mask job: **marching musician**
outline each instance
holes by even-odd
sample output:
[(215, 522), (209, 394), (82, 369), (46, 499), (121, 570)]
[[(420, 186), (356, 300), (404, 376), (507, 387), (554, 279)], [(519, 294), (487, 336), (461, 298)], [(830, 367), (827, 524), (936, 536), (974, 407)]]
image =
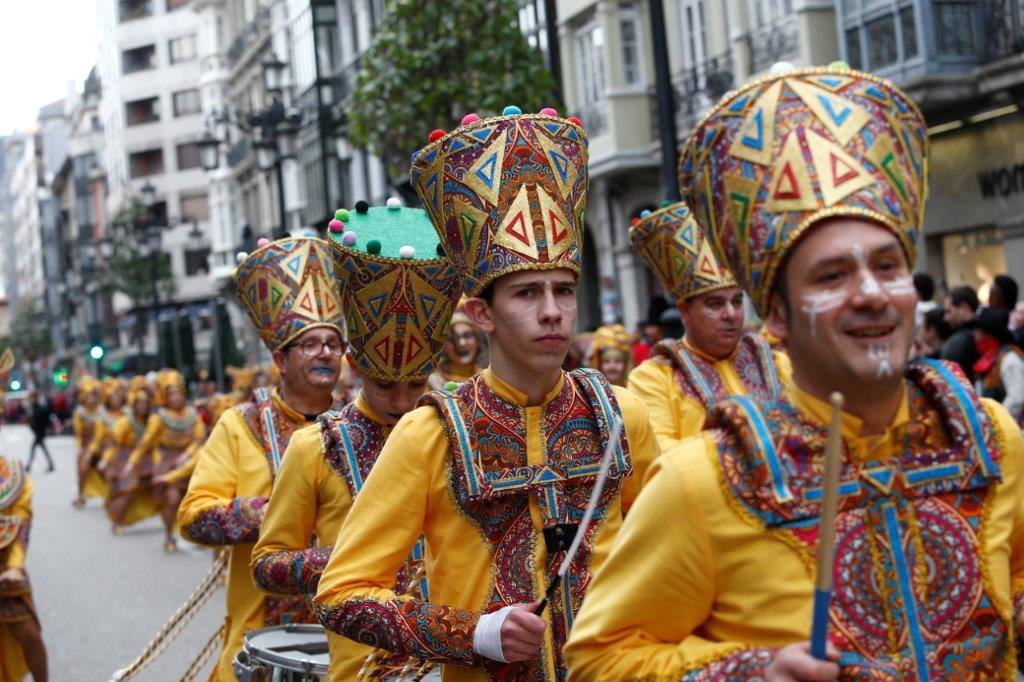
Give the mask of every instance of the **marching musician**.
[[(578, 120), (560, 119), (552, 108), (531, 116), (509, 106), (502, 117), (483, 119), (473, 113), (452, 133), (432, 132), (429, 144), (414, 156), (411, 178), (449, 255), (464, 277), (465, 311), (488, 337), (490, 367), (467, 381), (427, 395), (394, 428), (343, 524), (315, 600), (324, 626), (349, 638), (443, 665), (444, 679), (561, 679), (566, 669), (561, 650), (594, 570), (606, 554), (657, 448), (645, 410), (628, 391), (612, 386), (591, 370), (561, 371), (577, 314), (576, 290), (580, 269), (587, 169), (586, 136)], [(553, 572), (568, 548), (592, 490), (606, 445), (614, 455), (609, 480), (600, 495), (596, 523), (588, 528), (571, 570), (541, 615), (535, 614)], [(425, 536), (430, 602), (394, 592), (394, 575), (421, 536)], [(620, 419), (625, 426), (614, 440), (612, 424)], [(421, 295), (422, 304), (441, 298)]]
[(177, 516), (184, 538), (206, 546), (231, 546), (227, 591), (227, 626), (221, 655), (213, 677), (224, 682), (234, 679), (232, 663), (248, 630), (290, 622), (308, 622), (312, 617), (304, 600), (295, 597), (279, 598), (262, 595), (250, 579), (249, 563), (270, 492), (292, 434), (331, 407), (331, 391), (336, 381), (343, 352), (342, 311), (334, 262), (327, 244), (316, 238), (286, 238), (272, 242), (260, 240), (260, 247), (243, 259), (233, 277), (239, 299), (281, 372), (281, 388), (257, 388), (249, 399), (222, 413), (197, 457), (194, 471)]
[[(831, 679), (1015, 679), (1014, 634), (1024, 623), (1024, 511), (1021, 469), (1024, 446), (1019, 429), (999, 403), (979, 398), (956, 366), (935, 360), (907, 362), (914, 335), (915, 291), (910, 274), (926, 201), (927, 123), (914, 103), (888, 81), (840, 65), (794, 70), (786, 64), (726, 95), (690, 135), (682, 151), (680, 183), (697, 218), (792, 359), (792, 383), (779, 400), (740, 395), (718, 404), (707, 419), (711, 429), (660, 457), (587, 597), (567, 648), (571, 678), (582, 680)], [(821, 459), (833, 390), (845, 396), (831, 597), (827, 618), (830, 645), (824, 661), (811, 656), (808, 645), (823, 482)]]

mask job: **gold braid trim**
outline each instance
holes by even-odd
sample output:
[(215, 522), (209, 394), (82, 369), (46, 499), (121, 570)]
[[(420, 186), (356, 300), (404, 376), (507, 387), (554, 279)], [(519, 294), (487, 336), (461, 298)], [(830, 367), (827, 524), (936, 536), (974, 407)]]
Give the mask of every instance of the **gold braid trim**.
[(882, 557), (879, 549), (874, 530), (877, 519), (872, 519), (870, 514), (867, 519), (866, 530), (866, 535), (875, 573), (875, 579), (881, 593), (884, 614), (886, 619), (888, 637), (890, 649), (890, 655), (896, 656), (899, 652), (898, 634), (889, 605), (892, 603), (892, 592), (886, 579), (886, 574)]
[(915, 555), (913, 571), (914, 577), (922, 602), (927, 600), (928, 594), (928, 573), (927, 566), (921, 533), (918, 521), (912, 505), (907, 505), (906, 510), (906, 516), (911, 538), (915, 551)]

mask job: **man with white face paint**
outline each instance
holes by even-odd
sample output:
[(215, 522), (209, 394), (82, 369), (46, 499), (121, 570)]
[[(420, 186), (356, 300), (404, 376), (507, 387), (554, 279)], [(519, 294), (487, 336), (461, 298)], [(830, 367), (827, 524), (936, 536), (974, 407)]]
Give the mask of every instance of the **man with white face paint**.
[[(699, 223), (709, 229), (735, 275), (790, 354), (793, 374), (781, 400), (730, 397), (709, 414), (709, 430), (660, 457), (590, 593), (567, 648), (572, 678), (581, 679), (880, 680), (1015, 679), (1014, 641), (1024, 612), (1024, 519), (1021, 433), (1000, 404), (978, 397), (957, 368), (937, 360), (907, 362), (914, 332), (915, 293), (910, 276), (925, 198), (927, 133), (924, 118), (906, 95), (886, 81), (837, 64), (831, 68), (779, 69), (726, 95), (689, 137), (682, 151), (681, 184)], [(809, 643), (823, 483), (822, 461), (834, 390), (844, 394), (835, 545), (825, 661), (811, 657)]]
[(242, 259), (233, 277), (237, 295), (281, 372), (280, 389), (257, 388), (250, 399), (224, 412), (199, 452), (188, 490), (179, 508), (178, 518), (183, 538), (206, 546), (231, 546), (227, 591), (227, 625), (222, 653), (212, 679), (226, 681), (235, 679), (232, 664), (247, 631), (289, 622), (309, 622), (314, 618), (305, 600), (298, 596), (270, 597), (259, 592), (252, 580), (248, 566), (274, 480), (278, 475), (291, 435), (330, 407), (344, 349), (341, 304), (334, 263), (328, 244), (317, 238), (288, 238), (270, 242), (262, 238), (259, 248)]
[[(473, 113), (452, 133), (432, 132), (431, 143), (415, 155), (410, 175), (447, 250), (465, 278), (466, 312), (489, 338), (490, 367), (468, 381), (428, 395), (394, 429), (344, 523), (315, 600), (325, 627), (353, 639), (442, 665), (444, 680), (561, 680), (566, 675), (562, 647), (595, 568), (606, 554), (657, 447), (644, 409), (627, 390), (611, 386), (592, 370), (562, 371), (576, 317), (576, 289), (580, 266), (586, 182), (586, 135), (578, 121), (559, 119), (552, 109), (529, 116), (510, 106), (502, 117), (483, 119)], [(596, 522), (587, 528), (571, 569), (542, 611), (538, 604), (577, 530), (606, 450), (611, 453), (610, 477), (597, 500)], [(422, 535), (426, 542), (430, 602), (393, 591), (394, 572)], [(617, 437), (613, 422), (624, 424)]]
[(743, 294), (732, 275), (715, 257), (703, 231), (696, 222), (684, 202), (666, 205), (656, 212), (644, 211), (631, 227), (630, 236), (634, 248), (676, 300), (685, 331), (682, 339), (666, 339), (656, 344), (651, 357), (630, 373), (628, 388), (640, 398), (650, 412), (652, 425), (662, 452), (701, 432), (708, 411), (719, 401), (731, 395), (749, 394), (760, 399), (777, 398), (789, 373), (788, 360), (783, 352), (773, 352), (766, 340), (758, 334), (743, 334)]
[[(404, 414), (414, 408), (441, 353), (446, 328), (460, 292), (461, 276), (448, 259), (438, 254), (438, 237), (424, 210), (405, 208), (392, 201), (388, 207), (370, 207), (360, 200), (353, 211), (340, 209), (328, 227), (330, 243), (342, 274), (343, 304), (349, 332), (349, 359), (352, 370), (363, 380), (359, 397), (341, 409), (322, 414), (314, 425), (297, 431), (289, 444), (252, 557), (252, 577), (260, 588), (274, 595), (314, 595), (340, 527), (371, 473), (391, 430)], [(329, 680), (355, 680), (372, 647), (329, 632), (330, 663)], [(419, 552), (388, 585), (399, 593), (405, 592), (423, 557)], [(382, 661), (383, 669), (402, 668), (406, 661)]]

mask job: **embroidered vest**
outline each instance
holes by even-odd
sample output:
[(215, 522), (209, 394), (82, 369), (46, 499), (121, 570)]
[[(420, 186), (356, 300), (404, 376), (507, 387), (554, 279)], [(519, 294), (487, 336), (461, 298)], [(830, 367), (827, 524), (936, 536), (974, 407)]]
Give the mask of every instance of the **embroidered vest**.
[(23, 465), (20, 461), (0, 457), (0, 551), (9, 546), (15, 539), (21, 526), (21, 518), (17, 516), (2, 513), (13, 505), (20, 497), (24, 488), (25, 480), (25, 473)]
[[(550, 538), (547, 531), (563, 529), (569, 541), (571, 524), (579, 522), (585, 510), (610, 433), (612, 418), (622, 419), (613, 390), (599, 371), (580, 369), (566, 374), (560, 393), (544, 407), (541, 424), (544, 461), (533, 466), (527, 462), (526, 409), (497, 395), (478, 374), (452, 391), (427, 393), (420, 402), (434, 406), (441, 418), (450, 447), (449, 484), (457, 508), (479, 529), (493, 549), (493, 584), (486, 611), (492, 611), (509, 604), (535, 601), (547, 588), (535, 580), (534, 556), (537, 546)], [(596, 512), (568, 575), (550, 601), (556, 661), (554, 667), (561, 677), (566, 669), (561, 651), (590, 581), (589, 565), (595, 536), (608, 505), (618, 496), (622, 478), (633, 471), (624, 428)], [(544, 663), (538, 659), (525, 663), (495, 664), (492, 675), (501, 679), (544, 679)], [(529, 495), (535, 494), (543, 519), (545, 533), (538, 532), (530, 516)], [(562, 560), (560, 550), (549, 554), (553, 567)]]
[[(995, 427), (960, 371), (938, 361), (912, 362), (905, 377), (911, 418), (902, 433), (903, 451), (887, 461), (855, 461), (844, 457), (840, 481), (829, 637), (841, 652), (844, 678), (897, 680), (992, 679), (1007, 675), (1004, 665), (1013, 646), (1007, 636), (1008, 628), (993, 604), (980, 548), (988, 494), (1000, 479), (998, 439)], [(794, 406), (781, 401), (758, 403), (749, 396), (735, 396), (719, 404), (709, 416), (708, 425), (715, 429), (721, 474), (746, 515), (801, 553), (811, 571), (817, 548), (819, 507), (822, 494), (820, 455), (824, 449), (827, 429), (806, 421)]]
[[(681, 340), (670, 339), (659, 342), (651, 354), (671, 364), (677, 385), (684, 394), (701, 402), (708, 411), (718, 402), (729, 396), (730, 392), (710, 361), (688, 350)], [(765, 339), (757, 334), (746, 334), (740, 338), (735, 355), (731, 362), (748, 394), (759, 400), (777, 399), (781, 393), (781, 384), (777, 373), (771, 348)]]
[(260, 443), (271, 470), (271, 478), (275, 478), (281, 464), (283, 456), (292, 435), (301, 424), (293, 421), (276, 408), (271, 391), (261, 387), (254, 390), (249, 400), (235, 407), (239, 412), (243, 422), (256, 442)]

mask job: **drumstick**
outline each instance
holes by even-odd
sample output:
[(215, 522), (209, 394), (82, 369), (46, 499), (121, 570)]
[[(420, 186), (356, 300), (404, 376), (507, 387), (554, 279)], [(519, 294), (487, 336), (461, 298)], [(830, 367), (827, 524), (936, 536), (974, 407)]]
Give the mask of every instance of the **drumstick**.
[(826, 649), (829, 610), (832, 586), (833, 561), (835, 538), (835, 520), (837, 509), (839, 476), (841, 465), (841, 411), (843, 403), (843, 395), (835, 391), (830, 397), (832, 412), (825, 448), (825, 464), (822, 501), (820, 514), (819, 547), (817, 566), (817, 576), (814, 598), (811, 639), (811, 654), (819, 660), (827, 660)]

